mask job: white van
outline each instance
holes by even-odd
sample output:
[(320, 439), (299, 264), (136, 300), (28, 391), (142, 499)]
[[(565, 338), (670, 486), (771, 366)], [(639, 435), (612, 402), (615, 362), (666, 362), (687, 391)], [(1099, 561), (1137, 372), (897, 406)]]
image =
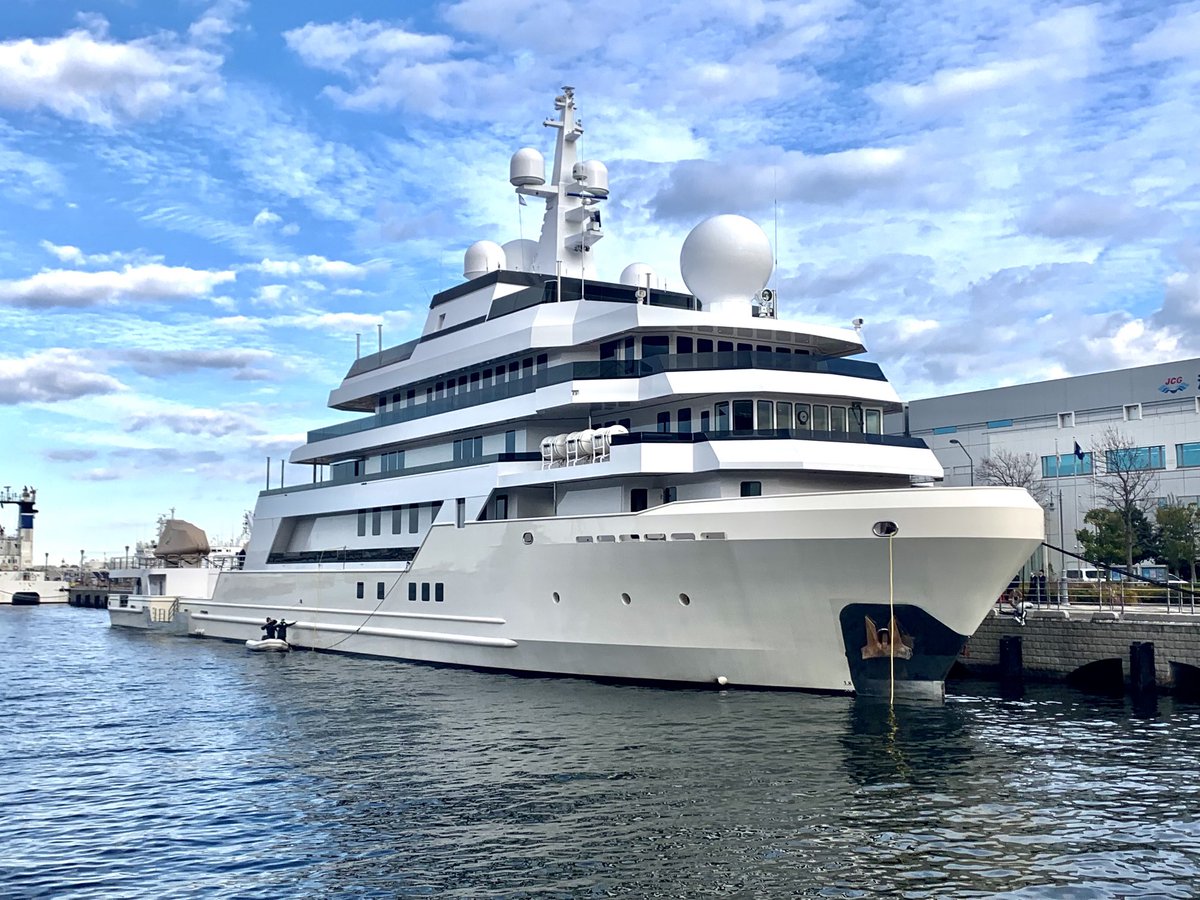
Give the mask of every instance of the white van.
[(1084, 567), (1082, 568), (1068, 568), (1064, 570), (1066, 578), (1069, 582), (1092, 583), (1097, 583), (1103, 580), (1103, 573), (1098, 569), (1091, 567)]

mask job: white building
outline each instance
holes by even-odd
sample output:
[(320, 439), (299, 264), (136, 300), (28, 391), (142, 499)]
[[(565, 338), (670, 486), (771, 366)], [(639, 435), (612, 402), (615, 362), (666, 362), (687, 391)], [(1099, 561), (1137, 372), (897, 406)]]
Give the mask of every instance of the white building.
[[(1051, 490), (1046, 522), (1046, 543), (1079, 553), (1075, 532), (1084, 526), (1083, 517), (1091, 509), (1104, 504), (1097, 496), (1097, 480), (1104, 477), (1105, 459), (1097, 446), (1108, 427), (1115, 426), (1132, 443), (1137, 464), (1158, 473), (1153, 496), (1160, 505), (1170, 498), (1182, 503), (1200, 502), (1200, 358), (918, 400), (908, 403), (903, 414), (888, 415), (885, 431), (925, 439), (943, 465), (946, 485), (970, 485), (980, 463), (1000, 450), (1032, 454), (1038, 459), (1038, 473)], [(1058, 555), (1049, 552), (1045, 564), (1058, 568)]]

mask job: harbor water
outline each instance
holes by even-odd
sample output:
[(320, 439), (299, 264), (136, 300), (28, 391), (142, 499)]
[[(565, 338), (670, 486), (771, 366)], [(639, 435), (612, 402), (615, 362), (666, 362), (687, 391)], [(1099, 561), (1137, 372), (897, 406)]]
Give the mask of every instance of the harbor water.
[(308, 652), (254, 654), (235, 644), (109, 629), (105, 612), (65, 607), (0, 608), (0, 690), (4, 734), (0, 784), (0, 895), (20, 898), (311, 897), (683, 898), (700, 897), (1194, 897), (1200, 889), (1200, 707), (1163, 698), (1150, 706), (1047, 687), (1005, 697), (988, 684), (953, 683), (947, 703), (889, 707), (879, 702), (782, 692), (659, 688), (483, 673)]

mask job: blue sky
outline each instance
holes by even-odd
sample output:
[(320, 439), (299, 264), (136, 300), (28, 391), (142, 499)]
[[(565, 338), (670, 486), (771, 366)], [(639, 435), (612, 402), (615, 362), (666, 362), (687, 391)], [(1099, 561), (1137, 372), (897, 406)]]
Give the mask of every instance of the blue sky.
[[(842, 325), (861, 315), (872, 352), (906, 399), (1200, 355), (1200, 3), (888, 3), (709, 0), (583, 4), (557, 0), (462, 0), (444, 3), (101, 0), (85, 5), (7, 0), (0, 15), (0, 363), (0, 482), (38, 487), (37, 561), (99, 557), (154, 535), (156, 517), (172, 508), (217, 539), (233, 538), (265, 479), (266, 459), (284, 457), (310, 429), (346, 418), (323, 404), (354, 358), (357, 333), (366, 351), (414, 337), (433, 293), (460, 280), (463, 249), (476, 240), (532, 236), (540, 216), (529, 208), (522, 222), (506, 176), (509, 155), (524, 144), (550, 150), (542, 125), (561, 84), (576, 86), (587, 156), (607, 162), (612, 189), (597, 266), (613, 281), (627, 262), (646, 261), (675, 282), (685, 234), (709, 214), (742, 213), (778, 237), (780, 312), (786, 318)], [(312, 477), (300, 468), (286, 473), (288, 484)]]

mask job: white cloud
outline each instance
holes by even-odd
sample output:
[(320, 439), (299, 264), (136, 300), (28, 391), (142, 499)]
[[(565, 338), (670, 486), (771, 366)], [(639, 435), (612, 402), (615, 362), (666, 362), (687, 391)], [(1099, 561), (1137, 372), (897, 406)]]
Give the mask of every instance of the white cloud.
[(42, 240), (39, 245), (49, 253), (58, 258), (60, 262), (69, 263), (75, 265), (82, 265), (85, 261), (85, 257), (81, 250), (77, 247), (69, 245), (56, 245), (47, 240)]
[(27, 110), (45, 107), (64, 117), (106, 127), (125, 121), (152, 118), (168, 107), (219, 95), (221, 57), (206, 50), (181, 43), (170, 34), (121, 44), (82, 30), (47, 40), (20, 39), (0, 43), (0, 108)]
[(923, 181), (926, 176), (917, 166), (916, 154), (908, 147), (863, 147), (821, 155), (790, 151), (768, 157), (764, 154), (749, 158), (744, 155), (735, 163), (693, 160), (678, 163), (671, 169), (670, 178), (652, 201), (658, 215), (670, 218), (687, 218), (734, 209), (753, 210), (768, 208), (774, 199), (810, 203), (839, 203), (861, 194), (902, 186), (912, 180)]
[(282, 217), (268, 209), (264, 208), (254, 218), (252, 224), (255, 228), (278, 224), (282, 221)]
[(1200, 9), (1182, 10), (1160, 24), (1150, 33), (1134, 44), (1132, 51), (1135, 58), (1144, 61), (1159, 61), (1200, 56)]
[(881, 103), (916, 114), (936, 114), (954, 111), (985, 101), (1022, 102), (1041, 85), (1082, 79), (1091, 74), (1099, 55), (1100, 33), (1097, 8), (1078, 6), (1061, 10), (1024, 28), (1015, 28), (999, 42), (997, 48), (988, 47), (983, 54), (986, 61), (981, 64), (940, 69), (923, 81), (915, 83), (884, 82), (869, 92)]
[(138, 409), (126, 416), (122, 424), (126, 431), (135, 431), (165, 429), (176, 434), (216, 437), (248, 433), (258, 433), (262, 430), (252, 417), (242, 413), (216, 409), (192, 408), (166, 408), (146, 411)]
[(443, 58), (456, 47), (453, 39), (444, 35), (424, 35), (385, 25), (379, 22), (366, 22), (354, 19), (348, 22), (323, 25), (309, 23), (302, 27), (283, 33), (287, 45), (308, 65), (330, 71), (344, 73), (350, 71), (350, 63), (373, 65), (398, 57), (410, 60), (423, 60)]
[(56, 402), (75, 399), (85, 396), (112, 393), (127, 390), (121, 382), (99, 370), (86, 352), (52, 347), (20, 358), (0, 358), (0, 405), (13, 405), (38, 402)]
[(1022, 221), (1023, 229), (1055, 238), (1083, 237), (1088, 238), (1118, 237), (1127, 239), (1151, 236), (1159, 232), (1173, 216), (1162, 209), (1137, 205), (1122, 197), (1102, 195), (1087, 191), (1070, 191), (1034, 208)]
[(21, 280), (0, 281), (0, 300), (16, 306), (35, 308), (70, 307), (87, 307), (126, 299), (147, 301), (168, 300), (208, 296), (216, 285), (235, 280), (236, 274), (231, 271), (212, 271), (149, 264), (138, 266), (126, 266), (120, 271), (83, 272), (72, 270), (49, 270)]
[(343, 261), (330, 260), (318, 255), (309, 255), (293, 260), (281, 260), (263, 259), (262, 262), (252, 267), (267, 275), (283, 277), (311, 276), (333, 278), (362, 278), (367, 272), (367, 268)]

